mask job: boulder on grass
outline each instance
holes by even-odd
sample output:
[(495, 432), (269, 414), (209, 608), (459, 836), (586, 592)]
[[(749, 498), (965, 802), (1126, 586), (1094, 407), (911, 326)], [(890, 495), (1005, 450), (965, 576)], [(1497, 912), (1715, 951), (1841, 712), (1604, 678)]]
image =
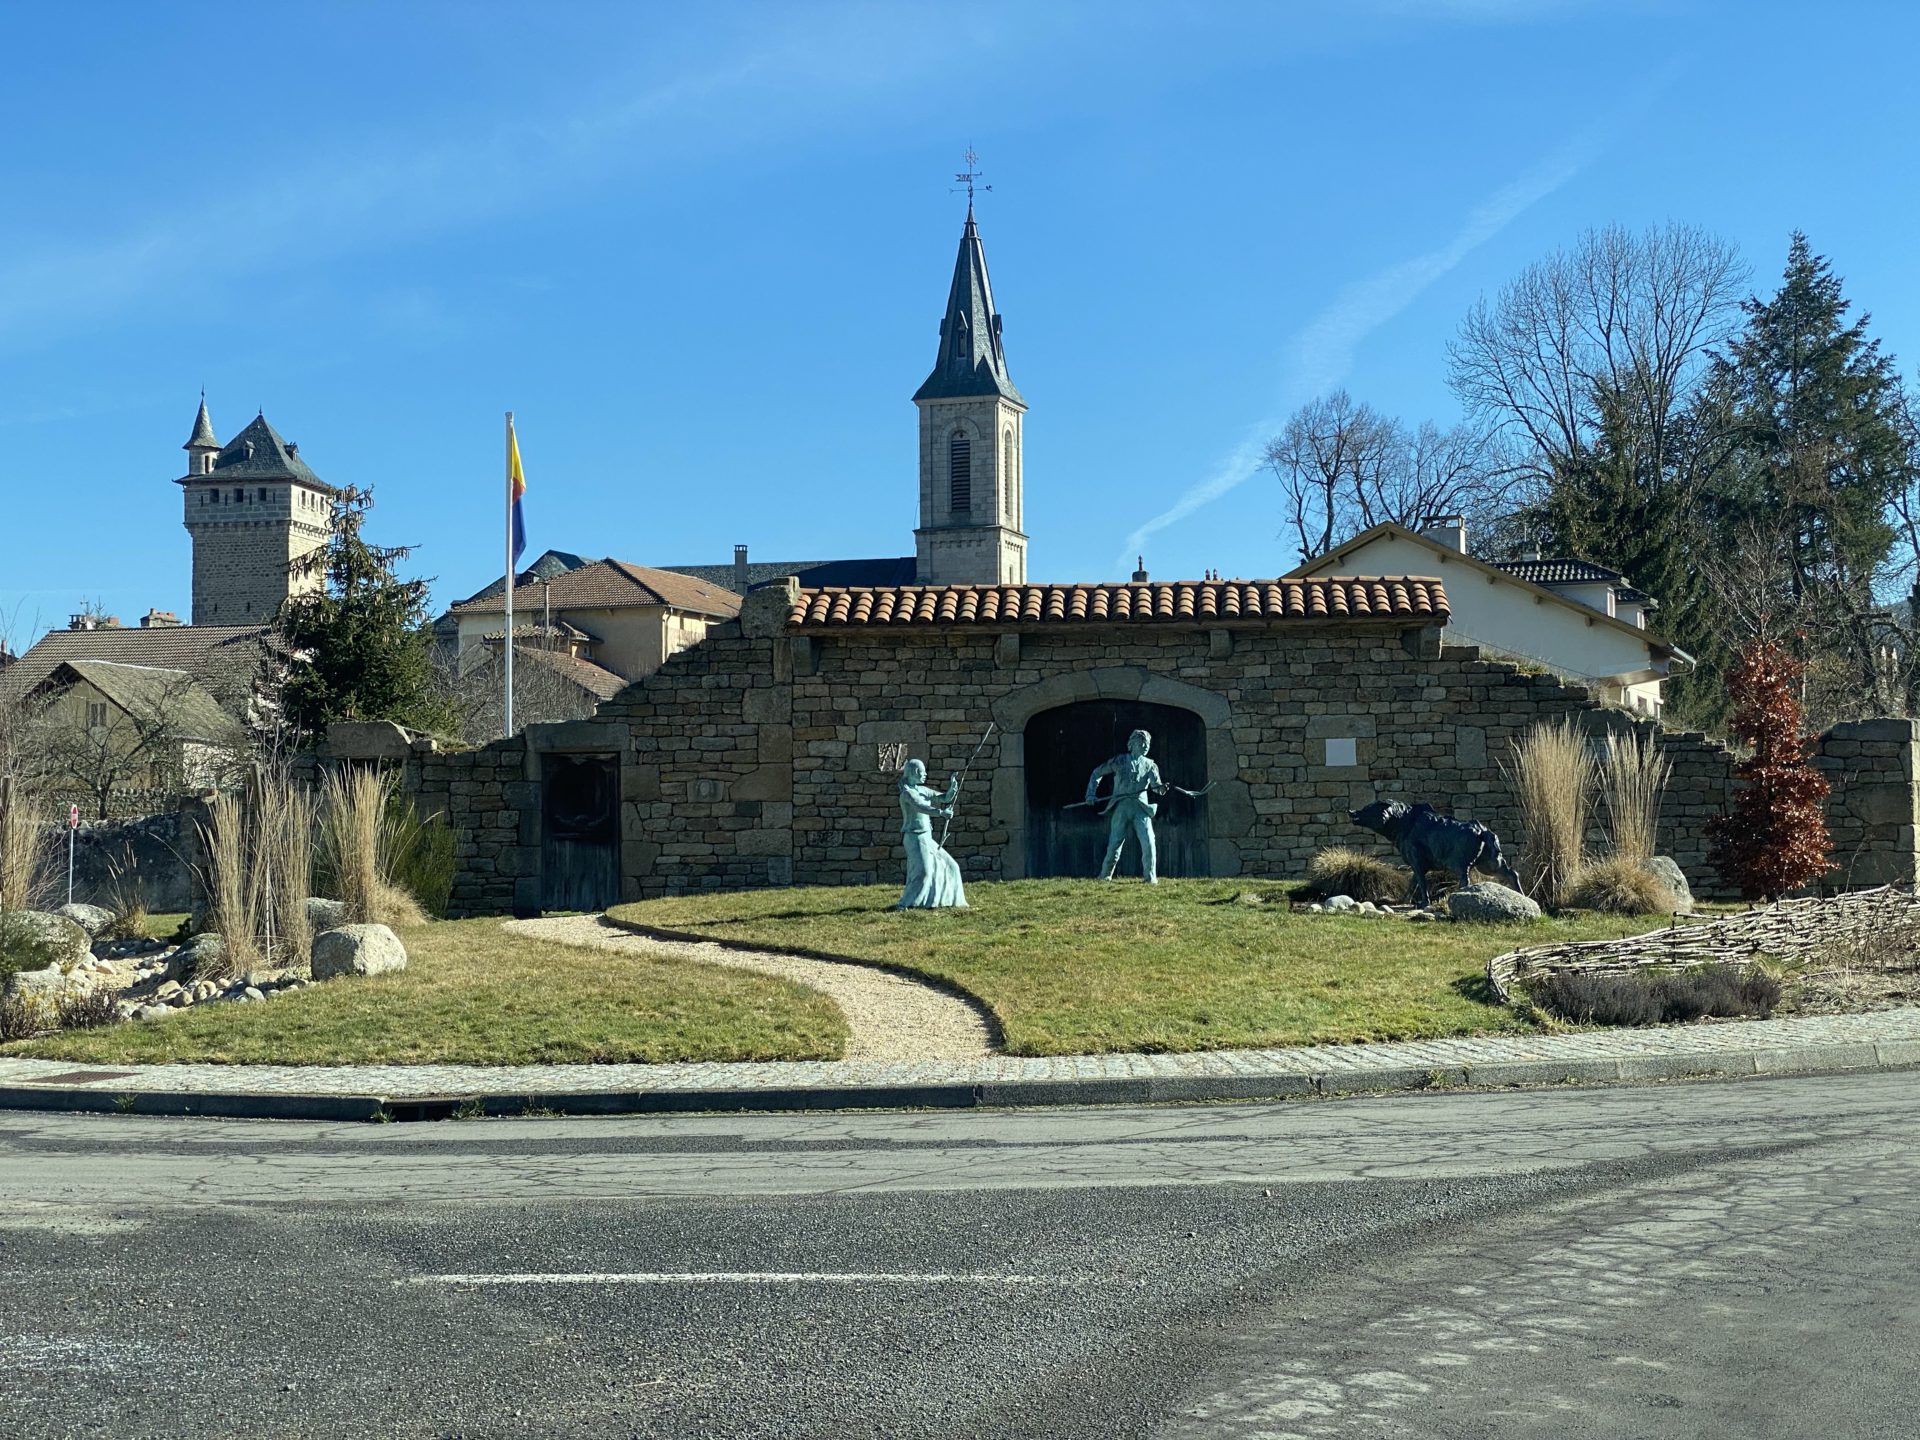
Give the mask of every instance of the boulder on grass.
[(309, 897), (306, 902), (307, 917), (310, 929), (317, 933), (337, 928), (346, 924), (348, 920), (348, 907), (343, 901), (318, 897)]
[(90, 938), (96, 937), (113, 923), (114, 914), (103, 907), (81, 903), (69, 903), (59, 907), (56, 913), (74, 921), (83, 929)]
[(1503, 885), (1481, 881), (1452, 892), (1445, 901), (1447, 912), (1454, 921), (1489, 923), (1513, 923), (1539, 920), (1542, 915), (1541, 907), (1530, 898)]
[(184, 981), (221, 972), (225, 966), (227, 958), (226, 942), (218, 933), (201, 931), (192, 936), (167, 959), (164, 975), (168, 981)]
[(40, 969), (48, 966), (75, 965), (91, 958), (91, 941), (86, 931), (72, 919), (57, 913), (23, 910), (0, 913), (0, 953), (24, 968)]
[(353, 924), (327, 930), (314, 938), (310, 971), (315, 981), (350, 975), (374, 975), (403, 970), (408, 962), (404, 946), (392, 929), (381, 924)]
[(1679, 913), (1692, 913), (1695, 903), (1691, 888), (1681, 868), (1670, 856), (1654, 856), (1642, 867), (1658, 879), (1674, 895)]

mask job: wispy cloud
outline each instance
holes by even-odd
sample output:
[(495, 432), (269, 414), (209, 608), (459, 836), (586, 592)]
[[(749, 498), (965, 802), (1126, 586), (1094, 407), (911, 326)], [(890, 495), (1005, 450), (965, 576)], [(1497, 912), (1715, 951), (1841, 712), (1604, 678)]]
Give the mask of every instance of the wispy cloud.
[[(1602, 131), (1594, 129), (1582, 133), (1543, 161), (1497, 191), (1472, 210), (1458, 231), (1441, 247), (1409, 258), (1345, 287), (1297, 333), (1287, 348), (1276, 409), (1282, 415), (1319, 393), (1338, 385), (1351, 371), (1357, 351), (1366, 338), (1405, 310), (1419, 295), (1539, 201), (1571, 180), (1601, 150)], [(1130, 533), (1114, 562), (1116, 569), (1128, 568), (1151, 536), (1174, 525), (1243, 484), (1256, 473), (1279, 420), (1269, 417), (1256, 423), (1207, 478), (1192, 486), (1174, 504)]]

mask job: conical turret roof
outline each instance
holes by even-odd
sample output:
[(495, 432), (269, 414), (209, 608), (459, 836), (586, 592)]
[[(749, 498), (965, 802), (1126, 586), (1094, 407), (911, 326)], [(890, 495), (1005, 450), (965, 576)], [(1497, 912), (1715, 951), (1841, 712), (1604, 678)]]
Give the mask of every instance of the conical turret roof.
[(1001, 318), (994, 308), (982, 244), (970, 202), (959, 248), (948, 303), (940, 331), (940, 346), (934, 370), (914, 396), (915, 400), (996, 395), (1024, 404), (1008, 373), (1001, 337)]
[(203, 392), (201, 397), (199, 407), (190, 438), (182, 448), (191, 451), (197, 449), (219, 449), (220, 445), (213, 428)]

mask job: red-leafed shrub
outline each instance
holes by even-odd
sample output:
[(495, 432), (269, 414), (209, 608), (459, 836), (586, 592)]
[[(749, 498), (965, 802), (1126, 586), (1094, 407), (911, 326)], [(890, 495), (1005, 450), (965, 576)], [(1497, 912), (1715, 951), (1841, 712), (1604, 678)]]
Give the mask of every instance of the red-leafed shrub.
[(1811, 748), (1794, 688), (1804, 668), (1775, 643), (1760, 641), (1744, 650), (1728, 682), (1734, 734), (1754, 752), (1737, 767), (1732, 811), (1710, 822), (1711, 860), (1721, 877), (1748, 899), (1774, 900), (1832, 870), (1830, 837), (1822, 808), (1830, 787), (1808, 761)]

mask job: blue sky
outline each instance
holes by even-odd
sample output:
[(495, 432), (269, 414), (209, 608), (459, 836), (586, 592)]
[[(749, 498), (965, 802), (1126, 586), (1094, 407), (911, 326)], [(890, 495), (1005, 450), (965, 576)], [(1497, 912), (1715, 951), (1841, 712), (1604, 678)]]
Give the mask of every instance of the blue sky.
[(1591, 225), (1689, 220), (1738, 243), (1761, 291), (1775, 283), (1793, 227), (1804, 228), (1901, 361), (1920, 357), (1911, 77), (1920, 17), (1908, 4), (1383, 0), (1202, 4), (43, 5), (7, 0), (0, 31), (17, 64), (1, 96), (0, 381), (0, 619), (18, 645), (90, 596), (122, 616), (189, 607), (189, 550), (173, 480), (202, 385), (223, 440), (261, 408), (325, 479), (375, 488), (375, 538), (410, 544), (443, 603), (498, 574), (501, 411), (516, 410), (528, 473), (530, 544), (658, 564), (725, 562), (739, 541), (765, 559), (910, 554), (916, 514), (914, 391), (930, 366), (964, 205), (950, 178), (971, 142), (994, 189), (979, 208), (1013, 375), (1028, 400), (1026, 467), (1032, 579), (1122, 576), (1140, 548), (1157, 578), (1287, 569), (1275, 495), (1250, 458), (1292, 406), (1335, 383), (1408, 420), (1457, 418), (1445, 381), (1445, 344), (1472, 300)]

